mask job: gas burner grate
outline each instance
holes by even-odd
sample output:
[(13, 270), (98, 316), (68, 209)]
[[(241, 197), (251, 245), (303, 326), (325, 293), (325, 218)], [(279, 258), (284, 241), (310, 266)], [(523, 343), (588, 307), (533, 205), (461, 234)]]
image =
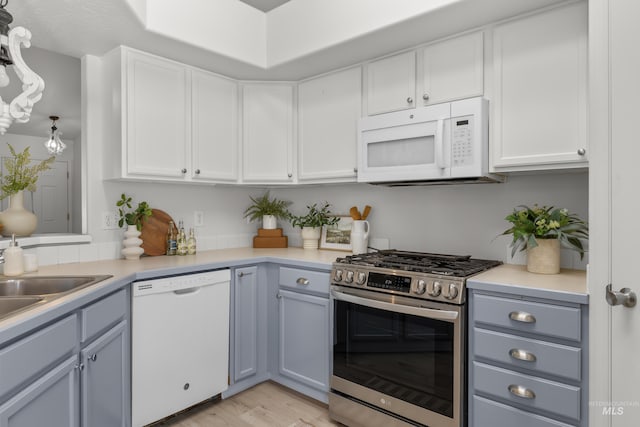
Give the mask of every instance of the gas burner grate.
[(392, 250), (385, 250), (374, 253), (360, 254), (336, 259), (337, 263), (383, 268), (415, 272), (435, 274), (447, 276), (464, 277), (469, 276), (501, 264), (501, 262), (489, 260), (474, 259), (469, 256), (448, 255), (402, 251)]

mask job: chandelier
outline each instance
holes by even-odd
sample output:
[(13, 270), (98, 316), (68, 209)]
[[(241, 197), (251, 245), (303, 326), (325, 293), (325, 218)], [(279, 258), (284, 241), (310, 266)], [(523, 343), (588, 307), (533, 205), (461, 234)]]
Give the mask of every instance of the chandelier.
[(22, 92), (9, 102), (5, 101), (0, 95), (0, 135), (4, 135), (13, 122), (24, 123), (29, 121), (33, 105), (40, 100), (45, 86), (42, 78), (29, 68), (21, 56), (21, 45), (29, 49), (31, 43), (31, 32), (22, 26), (9, 29), (9, 24), (13, 21), (13, 17), (5, 8), (9, 0), (0, 0), (0, 88), (5, 87), (9, 84), (9, 77), (7, 73), (7, 66), (13, 65), (13, 70), (22, 83)]

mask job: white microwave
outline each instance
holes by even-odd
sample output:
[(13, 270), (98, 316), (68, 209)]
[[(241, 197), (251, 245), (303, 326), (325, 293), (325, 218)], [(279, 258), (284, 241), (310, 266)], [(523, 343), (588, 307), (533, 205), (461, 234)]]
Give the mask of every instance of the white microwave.
[(481, 97), (477, 97), (409, 110), (378, 115), (360, 119), (358, 129), (358, 182), (364, 182), (388, 185), (408, 185), (438, 183), (477, 182), (503, 182), (503, 177), (488, 173), (488, 101)]

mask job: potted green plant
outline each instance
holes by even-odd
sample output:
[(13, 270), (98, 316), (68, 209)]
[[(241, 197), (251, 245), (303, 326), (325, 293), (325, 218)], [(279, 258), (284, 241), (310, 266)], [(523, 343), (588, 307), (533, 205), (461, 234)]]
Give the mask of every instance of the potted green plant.
[(321, 227), (324, 225), (334, 225), (339, 221), (339, 217), (332, 215), (329, 210), (331, 205), (326, 201), (320, 208), (315, 204), (307, 206), (307, 213), (299, 216), (290, 215), (291, 224), (295, 227), (301, 228), (301, 233), (303, 241), (303, 247), (306, 249), (318, 249), (318, 243), (321, 233)]
[(7, 236), (14, 234), (18, 236), (29, 236), (37, 227), (37, 216), (24, 208), (23, 197), (24, 190), (35, 191), (40, 172), (50, 169), (55, 157), (51, 157), (32, 165), (31, 162), (30, 147), (26, 147), (22, 152), (17, 153), (11, 144), (7, 144), (12, 157), (7, 157), (4, 162), (5, 172), (2, 177), (0, 200), (9, 197), (9, 208), (2, 212), (0, 219), (3, 225), (2, 235)]
[(133, 210), (132, 203), (132, 198), (123, 193), (115, 205), (118, 207), (119, 218), (118, 225), (121, 227), (126, 223), (128, 227), (124, 235), (122, 254), (129, 260), (138, 260), (144, 251), (140, 246), (143, 242), (139, 237), (141, 233), (142, 223), (144, 219), (152, 216), (152, 211), (148, 203), (144, 201), (139, 203), (137, 207)]
[(289, 216), (288, 208), (292, 202), (275, 198), (277, 197), (271, 198), (268, 190), (261, 197), (250, 197), (252, 204), (244, 211), (244, 217), (252, 221), (262, 218), (264, 229), (277, 229), (277, 219), (287, 219)]
[(584, 256), (585, 250), (582, 240), (588, 240), (588, 225), (576, 215), (569, 213), (567, 209), (535, 205), (531, 207), (523, 205), (517, 207), (505, 219), (513, 225), (501, 235), (512, 235), (512, 256), (518, 251), (527, 251), (527, 267), (528, 271), (537, 273), (552, 274), (558, 273), (560, 269), (560, 246), (579, 252), (581, 260)]

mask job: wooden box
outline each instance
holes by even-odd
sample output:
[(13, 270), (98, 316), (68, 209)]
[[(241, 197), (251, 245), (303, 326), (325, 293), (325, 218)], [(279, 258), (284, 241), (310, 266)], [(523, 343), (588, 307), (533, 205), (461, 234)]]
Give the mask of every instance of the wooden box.
[(282, 228), (271, 229), (267, 229), (259, 228), (258, 231), (258, 236), (261, 237), (281, 237), (283, 236), (283, 232)]
[(287, 236), (275, 236), (271, 237), (265, 236), (261, 236), (257, 235), (259, 236), (254, 236), (253, 241), (253, 248), (284, 248), (288, 247), (288, 240)]

